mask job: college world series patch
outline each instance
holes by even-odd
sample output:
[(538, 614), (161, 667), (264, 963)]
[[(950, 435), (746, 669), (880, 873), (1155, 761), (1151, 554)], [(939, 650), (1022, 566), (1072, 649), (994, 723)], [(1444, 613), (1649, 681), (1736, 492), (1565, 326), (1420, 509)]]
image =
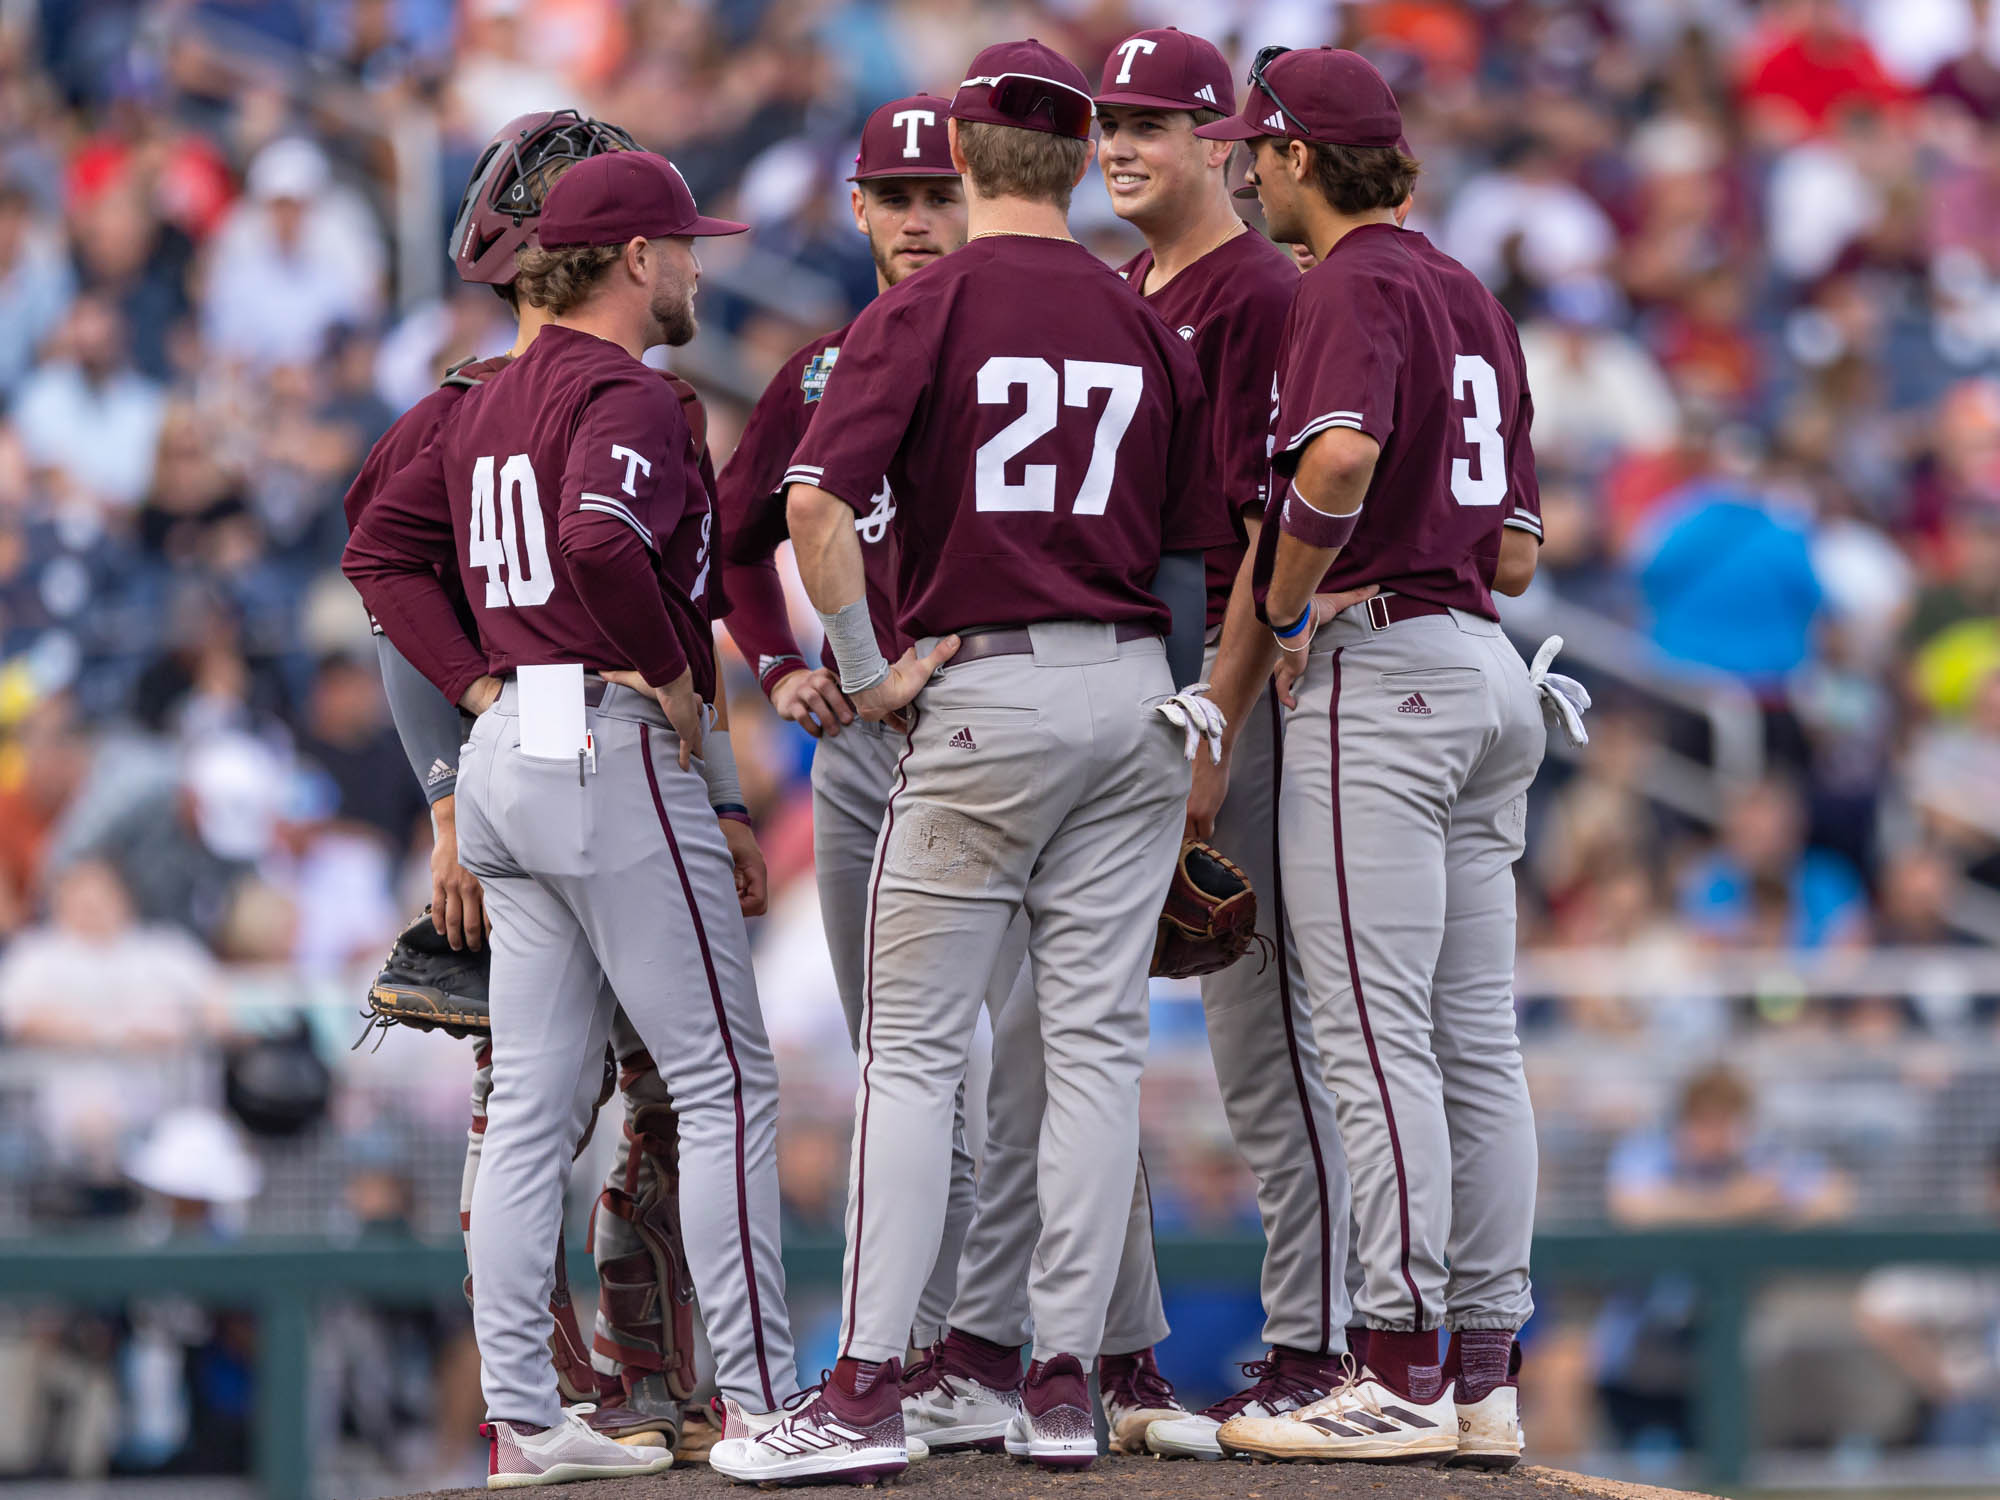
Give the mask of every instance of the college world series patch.
[(837, 361), (839, 346), (832, 346), (815, 355), (806, 365), (801, 375), (801, 387), (806, 403), (812, 403), (820, 399), (824, 393), (828, 379)]

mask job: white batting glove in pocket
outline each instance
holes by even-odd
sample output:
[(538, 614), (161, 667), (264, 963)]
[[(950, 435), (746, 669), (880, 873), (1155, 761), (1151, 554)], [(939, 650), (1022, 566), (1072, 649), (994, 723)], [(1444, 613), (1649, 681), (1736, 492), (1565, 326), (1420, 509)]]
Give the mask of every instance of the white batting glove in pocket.
[(1156, 710), (1171, 724), (1183, 730), (1185, 735), (1185, 758), (1192, 763), (1200, 746), (1206, 740), (1213, 763), (1219, 764), (1223, 732), (1227, 722), (1219, 708), (1205, 695), (1210, 684), (1198, 681), (1155, 705)]
[(1591, 706), (1591, 698), (1586, 688), (1574, 678), (1549, 671), (1549, 666), (1563, 646), (1562, 636), (1552, 636), (1543, 642), (1530, 664), (1529, 679), (1539, 696), (1542, 715), (1550, 729), (1560, 732), (1571, 748), (1581, 748), (1589, 743), (1589, 736), (1583, 722), (1583, 715)]

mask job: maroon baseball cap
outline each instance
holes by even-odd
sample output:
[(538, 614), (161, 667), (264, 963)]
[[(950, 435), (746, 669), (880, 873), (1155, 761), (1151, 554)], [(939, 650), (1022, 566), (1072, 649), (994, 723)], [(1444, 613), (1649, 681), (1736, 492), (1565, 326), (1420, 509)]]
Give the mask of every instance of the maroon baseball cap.
[(1104, 65), (1096, 104), (1185, 111), (1216, 110), (1228, 115), (1236, 109), (1235, 91), (1229, 67), (1221, 52), (1206, 39), (1171, 28), (1141, 30), (1113, 47)]
[(1208, 139), (1245, 140), (1268, 136), (1350, 147), (1396, 146), (1403, 136), (1400, 110), (1388, 83), (1374, 66), (1355, 52), (1329, 47), (1296, 50), (1269, 47), (1260, 52), (1251, 72), (1250, 87), (1237, 116), (1197, 128), (1196, 134)]
[(871, 113), (863, 128), (851, 182), (877, 179), (958, 175), (951, 161), (946, 123), (951, 111), (950, 101), (926, 93), (886, 103)]
[(551, 188), (540, 219), (537, 238), (541, 248), (620, 244), (638, 235), (648, 238), (731, 235), (747, 231), (747, 224), (700, 216), (692, 194), (676, 166), (657, 153), (632, 151), (595, 156), (572, 166)]
[(1085, 74), (1065, 58), (1033, 38), (988, 46), (977, 55), (951, 101), (950, 117), (965, 122), (1004, 125), (1087, 140), (1094, 115), (1094, 104)]

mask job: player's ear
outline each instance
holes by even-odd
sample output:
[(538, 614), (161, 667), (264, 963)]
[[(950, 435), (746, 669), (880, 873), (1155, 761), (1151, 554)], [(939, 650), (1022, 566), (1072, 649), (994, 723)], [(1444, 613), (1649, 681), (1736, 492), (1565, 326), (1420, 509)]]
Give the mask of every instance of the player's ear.
[(1292, 138), (1287, 141), (1286, 149), (1289, 168), (1295, 181), (1303, 185), (1313, 173), (1313, 155), (1312, 148), (1308, 143)]
[(1098, 144), (1095, 138), (1086, 140), (1086, 153), (1072, 183), (1072, 187), (1079, 185), (1088, 173), (1097, 155)]
[(622, 268), (636, 281), (642, 283), (648, 279), (653, 251), (650, 242), (643, 236), (635, 236), (626, 242), (621, 259)]
[(853, 184), (851, 188), (851, 208), (856, 228), (865, 236), (870, 232), (865, 213), (865, 194), (860, 184)]
[(1236, 143), (1228, 140), (1210, 140), (1196, 137), (1205, 149), (1204, 155), (1207, 168), (1211, 170), (1226, 169), (1230, 163)]
[(969, 180), (969, 171), (959, 143), (959, 122), (954, 118), (947, 118), (948, 149), (954, 170), (960, 174), (961, 178)]

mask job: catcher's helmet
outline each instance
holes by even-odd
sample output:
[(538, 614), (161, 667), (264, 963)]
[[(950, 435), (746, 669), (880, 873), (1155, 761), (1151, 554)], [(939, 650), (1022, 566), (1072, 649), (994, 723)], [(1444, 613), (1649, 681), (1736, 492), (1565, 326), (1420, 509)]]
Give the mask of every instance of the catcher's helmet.
[(451, 243), (454, 262), (465, 281), (495, 285), (511, 284), (516, 274), (516, 252), (528, 244), (548, 191), (560, 166), (609, 152), (639, 150), (634, 138), (618, 127), (565, 110), (525, 113), (504, 126), (482, 152), (462, 196), (454, 222)]

